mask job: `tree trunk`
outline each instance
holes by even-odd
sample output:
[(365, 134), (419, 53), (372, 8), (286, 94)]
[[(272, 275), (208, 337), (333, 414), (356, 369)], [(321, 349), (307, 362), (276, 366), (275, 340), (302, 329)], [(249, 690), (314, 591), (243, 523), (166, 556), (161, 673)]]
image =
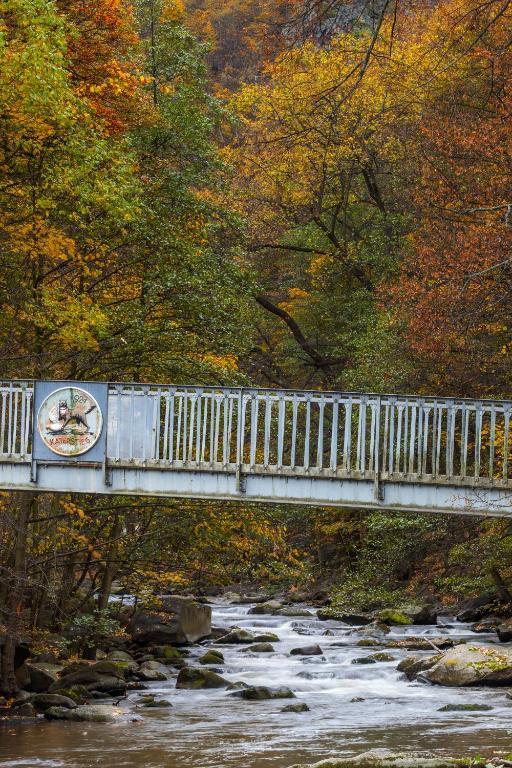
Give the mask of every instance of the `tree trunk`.
[(28, 521), (36, 497), (35, 493), (25, 492), (18, 495), (19, 512), (15, 517), (15, 540), (14, 559), (10, 583), (10, 589), (6, 603), (6, 622), (5, 641), (2, 656), (0, 683), (0, 688), (4, 694), (9, 695), (15, 693), (18, 689), (15, 673), (15, 653), (20, 634), (21, 618), (26, 587), (26, 565)]
[(105, 563), (98, 600), (98, 609), (103, 610), (107, 608), (111, 592), (112, 584), (115, 576), (116, 568), (117, 540), (121, 534), (122, 530), (122, 525), (120, 516), (116, 515), (113, 527), (111, 533), (112, 542), (109, 548)]

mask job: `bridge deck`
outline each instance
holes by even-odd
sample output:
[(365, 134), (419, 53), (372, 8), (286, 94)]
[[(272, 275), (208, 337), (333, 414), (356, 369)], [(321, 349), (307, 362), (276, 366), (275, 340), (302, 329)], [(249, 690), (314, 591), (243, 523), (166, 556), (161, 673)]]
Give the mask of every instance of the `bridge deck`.
[[(444, 398), (328, 392), (125, 384), (106, 384), (105, 447), (101, 460), (93, 460), (87, 455), (39, 460), (33, 450), (37, 427), (35, 382), (25, 381), (0, 382), (0, 487), (6, 489), (36, 489), (63, 492), (122, 494), (254, 500), (268, 502), (331, 505), (362, 508), (407, 509), (506, 516), (512, 513), (512, 470), (510, 458), (511, 401), (479, 401)], [(87, 389), (86, 382), (75, 385)]]

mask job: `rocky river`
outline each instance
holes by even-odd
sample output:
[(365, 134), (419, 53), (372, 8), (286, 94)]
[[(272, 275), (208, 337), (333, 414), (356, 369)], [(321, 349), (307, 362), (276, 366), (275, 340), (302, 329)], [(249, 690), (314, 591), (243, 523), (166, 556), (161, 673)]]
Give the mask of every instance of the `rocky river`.
[[(241, 681), (251, 686), (286, 686), (294, 692), (295, 699), (245, 700), (227, 689), (193, 690), (176, 688), (177, 670), (169, 669), (169, 680), (149, 683), (147, 691), (133, 691), (118, 703), (119, 714), (113, 723), (55, 722), (40, 719), (35, 723), (13, 721), (0, 725), (0, 765), (4, 768), (181, 768), (284, 768), (298, 762), (311, 763), (326, 757), (355, 755), (377, 747), (395, 750), (431, 750), (444, 754), (486, 755), (512, 752), (512, 701), (503, 687), (448, 687), (407, 680), (396, 666), (411, 651), (392, 647), (394, 641), (411, 637), (438, 638), (471, 641), (471, 645), (497, 643), (496, 634), (474, 634), (469, 626), (442, 616), (436, 626), (393, 626), (377, 648), (360, 645), (369, 635), (364, 627), (350, 627), (336, 621), (319, 621), (311, 608), (309, 616), (251, 615), (249, 605), (233, 605), (219, 601), (213, 605), (213, 625), (228, 630), (235, 625), (259, 636), (273, 632), (280, 639), (272, 642), (273, 649), (255, 653), (245, 645), (203, 643), (221, 651), (225, 660), (213, 669), (233, 683)], [(173, 707), (144, 708), (140, 696), (149, 694), (168, 701)], [(291, 655), (292, 648), (318, 644), (322, 652), (316, 655)], [(192, 666), (207, 648), (193, 645), (187, 663)], [(306, 711), (282, 711), (288, 704), (307, 704)], [(453, 711), (453, 705), (479, 705), (476, 711)], [(418, 653), (429, 657), (433, 649)]]

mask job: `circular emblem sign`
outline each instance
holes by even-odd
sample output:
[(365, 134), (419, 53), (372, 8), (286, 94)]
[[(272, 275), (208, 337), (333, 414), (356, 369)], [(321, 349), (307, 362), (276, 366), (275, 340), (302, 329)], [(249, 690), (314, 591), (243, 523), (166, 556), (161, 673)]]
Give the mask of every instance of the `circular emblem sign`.
[(85, 390), (70, 386), (56, 390), (46, 397), (39, 408), (38, 417), (38, 431), (45, 445), (56, 454), (63, 456), (77, 456), (85, 453), (95, 445), (101, 434), (103, 420), (101, 410), (95, 398)]

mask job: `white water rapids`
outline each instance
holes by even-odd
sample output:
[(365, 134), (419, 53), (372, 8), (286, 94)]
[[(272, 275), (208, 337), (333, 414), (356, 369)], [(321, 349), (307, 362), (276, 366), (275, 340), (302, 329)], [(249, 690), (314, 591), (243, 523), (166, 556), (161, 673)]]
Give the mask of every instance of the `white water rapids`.
[[(36, 725), (25, 724), (0, 726), (0, 767), (5, 768), (227, 768), (283, 768), (297, 762), (311, 762), (337, 755), (353, 755), (375, 747), (399, 750), (435, 750), (445, 753), (489, 754), (495, 751), (512, 752), (512, 702), (501, 688), (455, 689), (407, 681), (396, 669), (398, 662), (411, 652), (393, 649), (356, 647), (356, 642), (365, 636), (338, 622), (318, 621), (315, 616), (298, 618), (248, 615), (249, 606), (218, 604), (213, 606), (213, 625), (226, 627), (239, 626), (261, 634), (274, 631), (279, 637), (274, 653), (252, 654), (242, 645), (218, 646), (225, 658), (221, 673), (230, 681), (243, 681), (251, 685), (288, 686), (311, 710), (303, 713), (284, 713), (279, 710), (295, 700), (245, 701), (234, 697), (224, 690), (175, 690), (175, 675), (167, 682), (148, 684), (153, 693), (172, 702), (173, 709), (150, 710), (137, 707), (138, 691), (133, 691), (122, 705), (126, 717), (113, 724), (72, 723), (39, 721)], [(439, 626), (394, 627), (386, 640), (415, 636), (449, 635), (476, 643), (496, 642), (496, 636), (471, 633), (469, 626), (441, 618)], [(442, 705), (463, 703), (492, 705), (492, 711), (472, 712), (439, 712)], [(389, 650), (395, 661), (361, 665), (350, 663), (357, 657), (367, 656), (381, 650)], [(323, 656), (289, 656), (292, 648), (318, 642), (323, 651)], [(187, 662), (192, 666), (205, 649), (195, 646)], [(139, 721), (130, 722), (134, 713)]]

